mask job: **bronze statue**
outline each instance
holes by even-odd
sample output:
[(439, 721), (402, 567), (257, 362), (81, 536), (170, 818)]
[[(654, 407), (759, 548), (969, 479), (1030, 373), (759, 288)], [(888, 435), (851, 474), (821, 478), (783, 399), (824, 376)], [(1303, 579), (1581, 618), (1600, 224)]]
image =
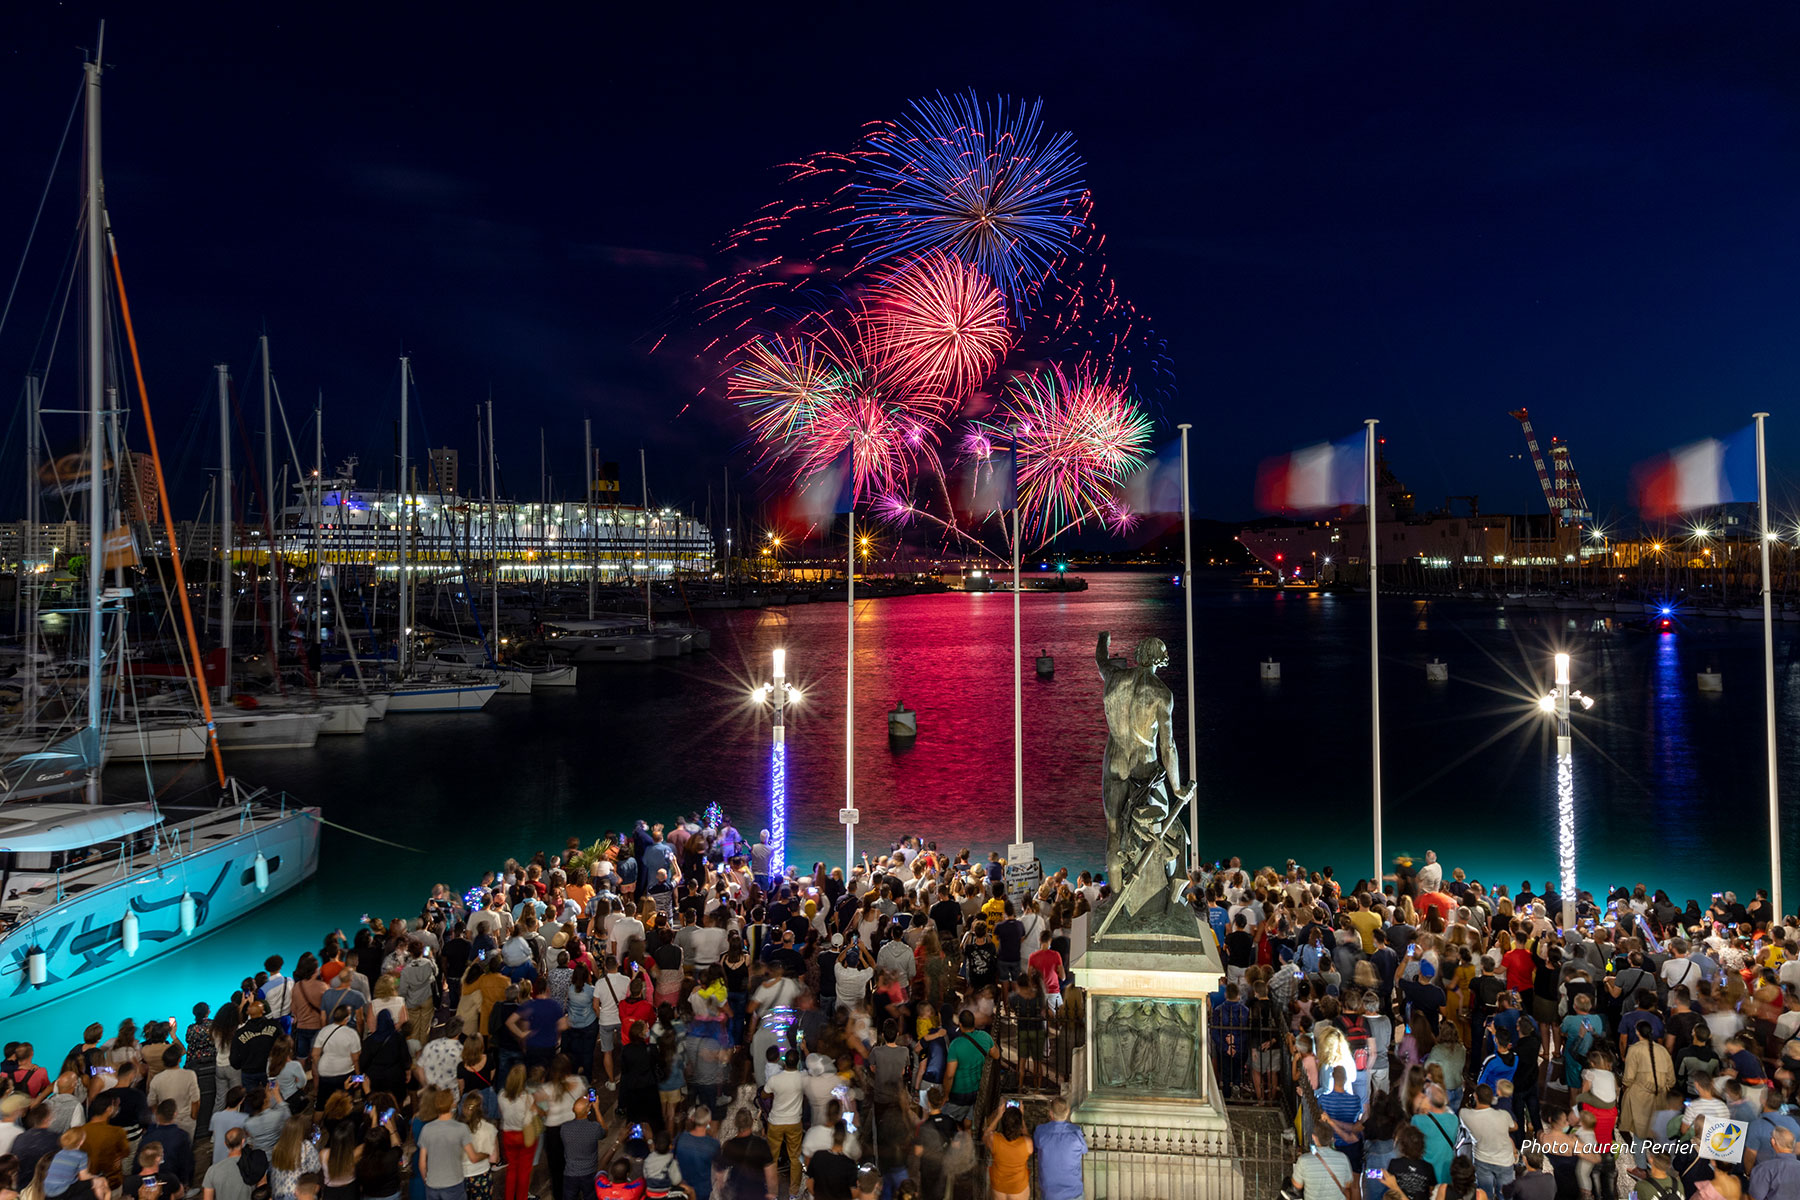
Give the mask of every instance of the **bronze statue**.
[(1103, 680), (1103, 706), (1109, 732), (1103, 774), (1103, 804), (1108, 828), (1106, 865), (1109, 880), (1125, 917), (1135, 918), (1142, 912), (1162, 913), (1181, 901), (1184, 883), (1177, 866), (1186, 859), (1187, 842), (1185, 823), (1179, 818), (1184, 807), (1194, 801), (1194, 782), (1182, 786), (1172, 720), (1174, 695), (1155, 672), (1170, 661), (1164, 642), (1151, 636), (1138, 642), (1135, 667), (1115, 667), (1110, 661), (1110, 632), (1100, 633), (1095, 657)]

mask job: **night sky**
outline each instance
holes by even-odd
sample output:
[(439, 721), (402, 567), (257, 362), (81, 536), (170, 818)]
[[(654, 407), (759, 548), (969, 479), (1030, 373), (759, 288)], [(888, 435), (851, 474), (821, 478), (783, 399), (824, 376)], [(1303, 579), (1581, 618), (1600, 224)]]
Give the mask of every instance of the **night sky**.
[[(492, 387), (509, 490), (535, 495), (542, 426), (559, 490), (579, 490), (581, 418), (636, 492), (635, 449), (647, 446), (656, 498), (699, 508), (723, 469), (748, 470), (741, 418), (719, 402), (682, 409), (706, 377), (686, 358), (647, 349), (674, 301), (705, 281), (708, 247), (773, 194), (776, 163), (852, 142), (859, 125), (938, 89), (1044, 97), (1046, 121), (1080, 139), (1113, 273), (1166, 340), (1178, 387), (1158, 415), (1197, 423), (1196, 511), (1227, 519), (1250, 514), (1256, 460), (1381, 416), (1393, 465), (1423, 501), (1476, 492), (1488, 511), (1542, 510), (1511, 407), (1530, 405), (1541, 432), (1565, 437), (1597, 513), (1625, 513), (1631, 464), (1680, 442), (1741, 427), (1755, 408), (1772, 411), (1771, 465), (1786, 503), (1795, 451), (1800, 203), (1800, 8), (1778, 4), (1328, 5), (763, 5), (503, 6), (119, 5), (105, 15), (107, 191), (169, 466), (192, 479), (212, 461), (211, 364), (226, 360), (248, 385), (265, 325), (296, 433), (323, 388), (328, 457), (361, 454), (364, 483), (388, 470), (401, 351), (413, 354), (428, 442), (472, 450), (474, 409)], [(0, 15), (0, 269), (11, 278), (102, 8), (21, 2)], [(0, 379), (21, 378), (52, 307), (79, 203), (78, 121), (0, 347)], [(72, 402), (69, 328), (51, 380), (50, 404)], [(0, 469), (16, 480), (20, 432), (15, 418)]]

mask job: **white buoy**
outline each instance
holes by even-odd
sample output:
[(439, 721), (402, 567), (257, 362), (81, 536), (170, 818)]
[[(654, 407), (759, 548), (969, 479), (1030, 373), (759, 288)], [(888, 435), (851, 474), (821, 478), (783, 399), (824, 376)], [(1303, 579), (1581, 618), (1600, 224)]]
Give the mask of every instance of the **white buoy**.
[(907, 709), (903, 701), (898, 701), (894, 710), (889, 711), (887, 715), (889, 735), (891, 739), (906, 741), (917, 737), (917, 711)]
[(179, 906), (179, 921), (181, 932), (185, 935), (190, 935), (197, 926), (197, 906), (192, 894), (184, 889)]
[(1698, 690), (1702, 692), (1722, 692), (1722, 674), (1710, 666), (1705, 670), (1697, 673), (1697, 682)]
[(1281, 665), (1271, 658), (1259, 664), (1260, 672), (1260, 678), (1266, 681), (1278, 681), (1281, 677)]
[(1426, 665), (1426, 677), (1429, 682), (1448, 682), (1448, 666), (1435, 658)]
[(127, 908), (121, 922), (121, 940), (124, 951), (128, 958), (134, 955), (139, 947), (140, 937), (139, 920), (134, 910)]
[(42, 986), (47, 980), (47, 956), (41, 947), (34, 945), (27, 951), (27, 978), (32, 986)]
[(259, 851), (254, 858), (253, 869), (255, 885), (259, 892), (266, 892), (268, 885), (269, 872), (267, 860), (264, 855)]

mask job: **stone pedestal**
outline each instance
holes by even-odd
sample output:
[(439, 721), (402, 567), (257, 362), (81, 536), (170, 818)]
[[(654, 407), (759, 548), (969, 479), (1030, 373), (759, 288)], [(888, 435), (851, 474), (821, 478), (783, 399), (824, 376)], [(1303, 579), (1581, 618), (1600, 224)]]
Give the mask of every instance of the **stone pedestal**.
[[(1211, 1069), (1207, 999), (1219, 986), (1225, 968), (1212, 931), (1184, 907), (1149, 930), (1105, 931), (1072, 963), (1075, 980), (1085, 991), (1087, 1046), (1079, 1066), (1085, 1095), (1071, 1118), (1082, 1127), (1089, 1143), (1088, 1196), (1179, 1196), (1191, 1194), (1204, 1178), (1206, 1196), (1219, 1200), (1242, 1194), (1242, 1179), (1233, 1165), (1229, 1121)], [(1095, 913), (1095, 928), (1103, 924), (1105, 913)]]

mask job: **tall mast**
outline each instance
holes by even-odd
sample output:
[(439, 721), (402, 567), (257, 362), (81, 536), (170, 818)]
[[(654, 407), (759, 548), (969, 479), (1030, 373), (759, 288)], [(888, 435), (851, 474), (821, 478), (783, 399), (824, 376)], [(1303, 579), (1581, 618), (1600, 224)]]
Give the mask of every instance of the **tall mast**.
[(654, 615), (652, 589), (651, 585), (653, 566), (650, 554), (650, 511), (648, 505), (647, 472), (646, 450), (640, 447), (640, 472), (642, 484), (642, 497), (644, 520), (642, 538), (645, 572), (645, 583), (647, 630), (654, 632)]
[(259, 337), (262, 363), (262, 398), (263, 404), (265, 507), (267, 511), (268, 555), (265, 582), (268, 589), (268, 634), (271, 658), (271, 669), (279, 672), (280, 588), (276, 566), (275, 534), (278, 515), (277, 501), (285, 489), (277, 489), (274, 471), (274, 450), (272, 420), (272, 377), (269, 353), (269, 341), (266, 334)]
[(39, 416), (42, 380), (34, 375), (27, 375), (26, 485), (27, 520), (21, 558), (22, 568), (21, 587), (14, 604), (25, 609), (26, 625), (24, 630), (25, 674), (23, 705), (25, 719), (30, 724), (36, 717), (36, 655), (38, 644), (38, 589), (32, 574), (36, 568), (39, 545), (40, 483), (37, 477), (39, 466)]
[(595, 618), (595, 590), (594, 531), (593, 506), (595, 478), (591, 431), (591, 419), (584, 419), (585, 496), (583, 508), (587, 547), (587, 614), (589, 621)]
[(322, 609), (323, 587), (322, 565), (323, 475), (322, 389), (315, 403), (315, 461), (312, 520), (311, 524), (313, 555), (313, 604), (312, 643), (309, 647), (309, 659), (314, 646), (322, 650)]
[(408, 597), (408, 562), (411, 516), (409, 509), (408, 468), (408, 392), (410, 365), (408, 356), (400, 356), (401, 409), (400, 420), (399, 473), (397, 484), (397, 497), (400, 514), (397, 573), (399, 632), (397, 658), (399, 672), (404, 677), (409, 661), (410, 619)]
[(230, 438), (229, 367), (222, 363), (215, 366), (217, 374), (220, 448), (220, 485), (218, 509), (220, 582), (219, 609), (224, 675), (218, 698), (221, 703), (229, 699), (231, 687), (233, 627), (233, 597), (234, 585), (232, 563), (233, 526), (232, 517), (232, 480)]
[[(85, 64), (85, 199), (87, 290), (87, 375), (89, 475), (89, 551), (87, 569), (88, 644), (87, 649), (87, 726), (97, 743), (101, 733), (103, 642), (102, 617), (102, 576), (105, 543), (104, 478), (104, 274), (100, 88), (104, 23), (93, 59)], [(87, 775), (85, 800), (92, 805), (100, 801), (100, 781), (97, 767)]]
[(493, 437), (492, 401), (490, 396), (486, 404), (487, 437), (488, 499), (488, 530), (492, 553), (492, 598), (494, 657), (497, 663), (499, 655), (499, 611), (498, 586), (500, 567), (496, 465)]

